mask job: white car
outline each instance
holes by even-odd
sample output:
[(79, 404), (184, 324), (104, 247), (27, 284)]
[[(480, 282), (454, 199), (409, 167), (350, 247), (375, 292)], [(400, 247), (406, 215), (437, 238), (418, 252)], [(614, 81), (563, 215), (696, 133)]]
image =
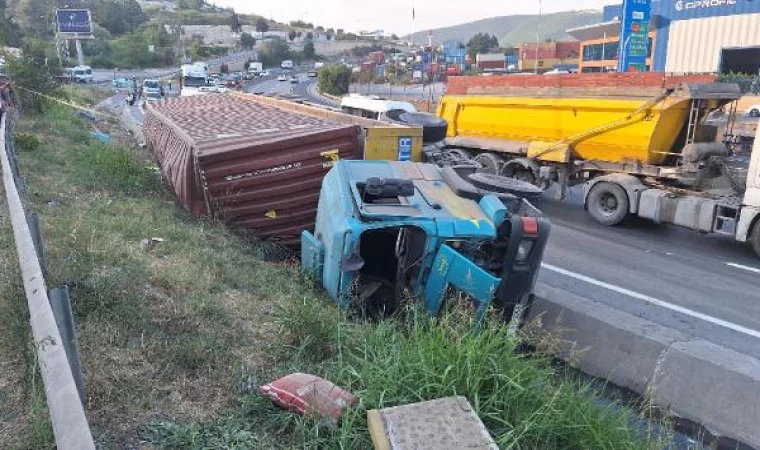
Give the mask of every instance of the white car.
[(259, 73), (259, 77), (268, 77), (270, 74), (268, 70), (264, 70)]
[(751, 117), (760, 117), (760, 104), (754, 104), (756, 105), (751, 105), (746, 111), (746, 115), (747, 115)]
[(285, 82), (289, 80), (289, 79), (286, 75), (282, 74), (283, 75), (279, 75), (277, 79), (278, 81)]

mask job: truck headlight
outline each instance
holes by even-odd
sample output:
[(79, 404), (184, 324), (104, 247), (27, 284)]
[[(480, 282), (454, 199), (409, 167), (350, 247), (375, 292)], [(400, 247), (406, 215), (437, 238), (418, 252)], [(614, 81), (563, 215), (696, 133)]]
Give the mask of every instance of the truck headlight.
[(524, 240), (519, 244), (516, 256), (516, 260), (518, 263), (522, 263), (526, 261), (530, 255), (532, 248), (533, 250), (534, 242), (533, 240)]

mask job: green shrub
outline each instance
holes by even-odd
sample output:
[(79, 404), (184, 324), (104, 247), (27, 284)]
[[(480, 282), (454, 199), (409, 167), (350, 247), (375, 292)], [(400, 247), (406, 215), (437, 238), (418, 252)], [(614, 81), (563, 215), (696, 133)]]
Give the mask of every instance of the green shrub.
[(343, 65), (334, 65), (323, 67), (319, 72), (319, 84), (318, 84), (320, 92), (331, 95), (340, 96), (347, 94), (350, 86), (352, 73), (350, 69)]

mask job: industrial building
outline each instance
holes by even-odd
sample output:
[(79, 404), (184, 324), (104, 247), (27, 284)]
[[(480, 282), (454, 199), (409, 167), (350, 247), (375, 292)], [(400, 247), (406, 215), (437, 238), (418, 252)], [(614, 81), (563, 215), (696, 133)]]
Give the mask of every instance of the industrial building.
[[(760, 71), (760, 0), (660, 0), (652, 3), (652, 17), (649, 34), (650, 41), (647, 70), (680, 73), (695, 73), (730, 72), (756, 74)], [(621, 28), (622, 4), (604, 7), (603, 22), (566, 31), (581, 42), (579, 68), (580, 72), (598, 72), (616, 69)]]

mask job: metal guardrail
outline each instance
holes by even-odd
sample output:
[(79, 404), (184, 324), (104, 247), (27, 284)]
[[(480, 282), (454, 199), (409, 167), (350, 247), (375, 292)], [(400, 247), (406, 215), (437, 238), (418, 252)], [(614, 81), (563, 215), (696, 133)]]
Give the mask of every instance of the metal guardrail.
[[(61, 450), (94, 450), (95, 446), (80, 397), (84, 393), (74, 330), (67, 290), (64, 294), (54, 290), (58, 303), (54, 303), (55, 309), (62, 313), (56, 317), (49, 298), (44, 276), (44, 255), (38, 216), (33, 213), (27, 216), (25, 211), (28, 206), (25, 184), (20, 174), (11, 137), (12, 117), (6, 111), (0, 119), (0, 158), (6, 195), (25, 293), (27, 300), (33, 337), (57, 448)], [(76, 368), (73, 372), (70, 360), (74, 362)]]

